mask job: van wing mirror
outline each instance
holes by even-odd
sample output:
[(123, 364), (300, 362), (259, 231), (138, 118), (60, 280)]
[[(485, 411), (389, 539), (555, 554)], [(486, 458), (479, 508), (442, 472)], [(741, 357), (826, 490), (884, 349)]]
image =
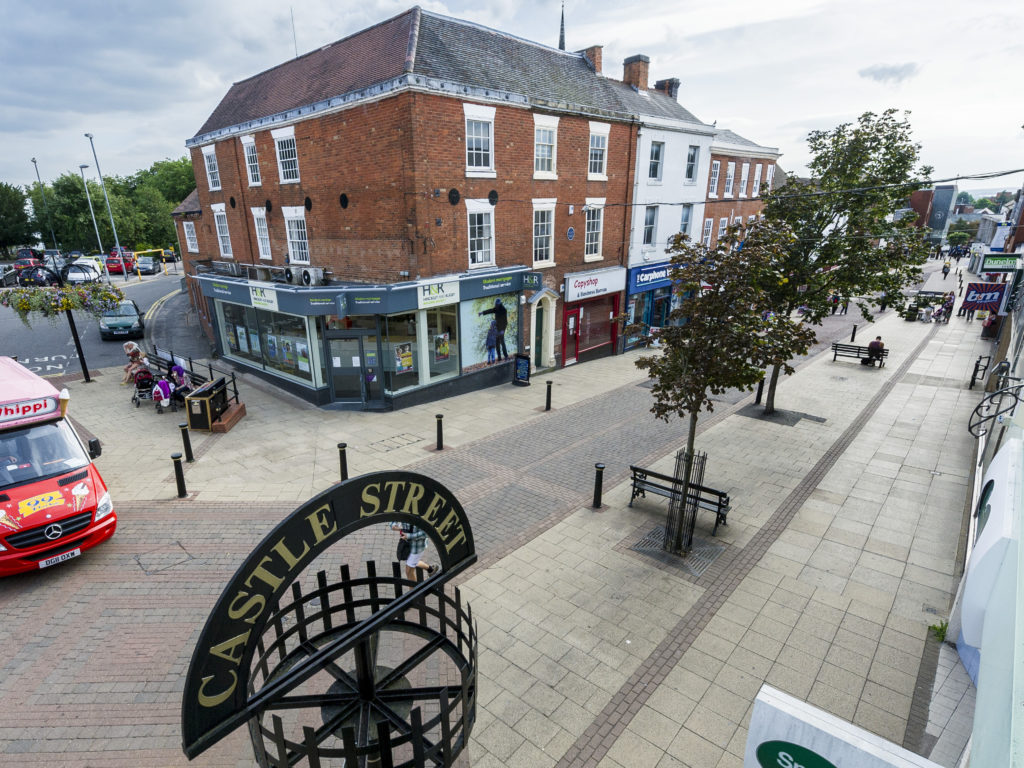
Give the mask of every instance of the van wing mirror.
[(101, 456), (102, 450), (101, 444), (99, 438), (92, 438), (88, 440), (88, 451), (90, 459), (95, 459)]

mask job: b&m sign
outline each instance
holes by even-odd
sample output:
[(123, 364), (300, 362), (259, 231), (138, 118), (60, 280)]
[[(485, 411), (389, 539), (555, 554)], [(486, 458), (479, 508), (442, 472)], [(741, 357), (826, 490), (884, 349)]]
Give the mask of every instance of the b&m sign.
[(1000, 310), (1008, 283), (968, 283), (965, 292), (962, 307), (968, 310), (978, 310), (996, 312)]

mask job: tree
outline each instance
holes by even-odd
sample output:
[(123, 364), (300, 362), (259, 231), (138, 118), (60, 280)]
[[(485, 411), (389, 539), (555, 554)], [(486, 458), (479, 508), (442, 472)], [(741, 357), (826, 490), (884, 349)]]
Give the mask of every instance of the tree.
[[(902, 207), (909, 192), (929, 185), (916, 179), (926, 179), (932, 170), (927, 167), (917, 168), (920, 146), (912, 141), (910, 124), (891, 109), (879, 115), (867, 111), (854, 123), (844, 123), (829, 131), (813, 131), (809, 136), (811, 181), (791, 178), (785, 185), (765, 196), (764, 214), (767, 221), (790, 226), (796, 237), (786, 245), (779, 269), (786, 278), (771, 289), (771, 307), (779, 317), (790, 318), (799, 307), (804, 307), (803, 322), (818, 326), (830, 310), (829, 296), (856, 297), (863, 318), (874, 320), (869, 308), (894, 301), (905, 286), (919, 280), (920, 266), (927, 258), (928, 246), (910, 216), (893, 222), (893, 214)], [(765, 413), (773, 413), (778, 376), (783, 369), (778, 362), (772, 364)]]
[(26, 208), (26, 197), (24, 192), (20, 187), (0, 182), (0, 247), (5, 255), (9, 255), (11, 248), (26, 244), (33, 239), (33, 234)]
[(971, 236), (965, 231), (951, 231), (947, 234), (947, 241), (950, 246), (957, 247), (965, 244), (970, 240)]
[(698, 414), (703, 410), (712, 411), (715, 406), (711, 396), (736, 388), (750, 390), (759, 381), (768, 362), (791, 356), (786, 351), (810, 343), (814, 334), (807, 329), (768, 312), (764, 287), (785, 279), (777, 269), (785, 244), (793, 235), (785, 225), (754, 226), (740, 247), (734, 247), (741, 232), (734, 228), (711, 250), (681, 234), (670, 242), (672, 289), (682, 300), (670, 316), (672, 322), (661, 329), (659, 338), (665, 349), (660, 355), (640, 357), (635, 365), (649, 372), (654, 381), (652, 414), (666, 421), (673, 416), (689, 418), (683, 486), (688, 487), (691, 475)]
[(185, 199), (195, 188), (196, 184), (191, 161), (189, 156), (184, 156), (176, 160), (167, 159), (153, 163), (149, 169), (138, 171), (133, 179), (136, 186), (146, 184), (150, 185), (156, 189), (170, 205), (172, 209)]
[(965, 191), (961, 191), (957, 196), (956, 200), (956, 204), (961, 205), (974, 205), (974, 200), (973, 196), (969, 193)]
[(968, 234), (968, 240), (973, 240), (977, 235), (980, 221), (967, 221), (962, 219), (958, 219), (950, 224), (949, 233), (963, 232)]

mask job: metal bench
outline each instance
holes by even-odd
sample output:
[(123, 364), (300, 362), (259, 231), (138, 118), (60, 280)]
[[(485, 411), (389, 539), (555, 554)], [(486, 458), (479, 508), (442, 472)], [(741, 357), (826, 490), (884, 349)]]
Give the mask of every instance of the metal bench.
[(833, 342), (831, 348), (834, 354), (833, 362), (840, 356), (861, 359), (870, 359), (873, 357), (879, 361), (879, 367), (884, 367), (885, 359), (889, 355), (889, 350), (884, 348), (873, 355), (868, 347), (858, 345)]
[[(671, 499), (677, 496), (677, 487), (681, 484), (675, 478), (641, 467), (631, 465), (632, 479), (632, 494), (629, 504), (630, 508), (637, 498), (646, 497), (646, 493), (650, 492)], [(727, 525), (727, 514), (730, 509), (729, 497), (727, 493), (708, 487), (691, 483), (688, 487), (688, 496), (690, 500), (695, 500), (699, 508), (714, 513), (716, 517), (712, 536), (716, 535), (719, 525)]]

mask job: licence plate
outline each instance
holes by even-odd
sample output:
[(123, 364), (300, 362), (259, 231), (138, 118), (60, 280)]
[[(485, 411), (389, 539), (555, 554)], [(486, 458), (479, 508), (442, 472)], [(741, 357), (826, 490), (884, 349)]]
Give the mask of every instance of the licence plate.
[(80, 547), (75, 549), (47, 559), (40, 561), (39, 566), (40, 569), (54, 565), (76, 557), (82, 553)]
[(125, 334), (129, 333), (127, 329), (114, 329), (113, 333), (116, 334)]

